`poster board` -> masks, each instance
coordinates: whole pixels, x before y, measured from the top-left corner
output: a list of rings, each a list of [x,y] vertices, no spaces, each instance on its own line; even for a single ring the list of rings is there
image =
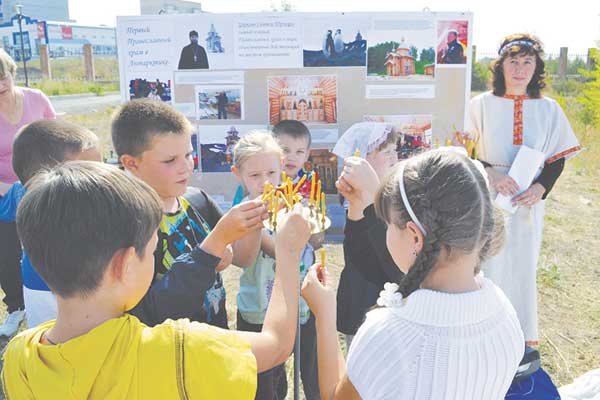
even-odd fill
[[[457,130],[464,130],[468,114],[471,74],[472,14],[460,12],[387,12],[368,13],[249,13],[136,16],[117,18],[117,33],[122,101],[148,96],[165,101],[186,115],[196,127],[200,146],[214,144],[213,151],[229,148],[235,131],[242,135],[252,128],[268,129],[279,120],[292,118],[303,121],[312,132],[314,150],[330,150],[339,136],[354,123],[375,118],[395,122],[428,115],[430,122],[421,137],[429,139],[429,145],[442,144]],[[200,174],[202,188],[227,200],[232,198],[236,184],[230,173],[214,168]],[[211,137],[223,131],[223,143],[206,143],[205,137]],[[190,33],[196,33],[198,45],[192,44]]]

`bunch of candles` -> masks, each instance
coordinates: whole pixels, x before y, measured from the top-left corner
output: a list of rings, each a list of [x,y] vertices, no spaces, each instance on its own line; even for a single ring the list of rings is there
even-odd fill
[[[269,207],[269,219],[265,221],[265,226],[275,232],[277,228],[277,223],[278,213],[290,211],[295,204],[300,203],[307,209],[306,215],[311,225],[311,233],[316,233],[324,231],[330,226],[331,222],[326,215],[326,205],[325,194],[321,190],[321,181],[315,182],[314,175],[311,184],[310,197],[307,205],[299,191],[307,179],[307,175],[302,176],[299,182],[295,186],[290,178],[283,171],[282,176],[282,184],[276,187],[268,183],[265,186],[261,198]]]
[[[478,153],[477,145],[475,141],[467,136],[463,137],[460,132],[456,132],[455,136],[457,141],[465,147],[470,158],[477,159]],[[452,146],[452,142],[450,139],[446,139],[446,146]]]

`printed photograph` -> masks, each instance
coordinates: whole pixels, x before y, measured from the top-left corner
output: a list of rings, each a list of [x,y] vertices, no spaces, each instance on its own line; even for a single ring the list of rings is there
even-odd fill
[[[172,99],[171,94],[171,80],[162,81],[158,78],[154,79],[136,78],[129,81],[129,98],[130,100],[146,98],[170,103]]]
[[[430,149],[432,148],[432,115],[372,115],[363,117],[365,121],[374,122],[383,122],[391,124],[399,135],[397,150],[399,159],[405,159]]]
[[[369,41],[367,56],[367,81],[395,81],[399,80],[428,81],[434,80],[436,55],[435,28],[433,21],[427,20],[374,20],[373,29],[368,33]]]
[[[304,21],[303,62],[304,67],[332,67],[355,66],[366,66],[367,41],[365,35],[369,27],[369,20],[340,15],[336,18],[308,18]]]
[[[256,125],[215,125],[211,126],[199,126],[197,137],[197,146],[200,150],[201,166],[202,172],[229,172],[232,165],[233,157],[233,149],[242,136],[253,130],[265,130],[266,126]]]
[[[197,119],[202,120],[212,120],[216,119],[231,120],[239,120],[243,119],[243,85],[232,86],[216,85],[197,85],[195,89],[196,109]]]
[[[437,64],[442,65],[464,65],[467,61],[468,37],[468,21],[464,20],[457,20],[453,21],[437,21]]]
[[[283,120],[297,120],[309,124],[337,124],[337,77],[333,75],[303,76],[272,76],[267,79],[269,102],[269,121],[272,126]]]

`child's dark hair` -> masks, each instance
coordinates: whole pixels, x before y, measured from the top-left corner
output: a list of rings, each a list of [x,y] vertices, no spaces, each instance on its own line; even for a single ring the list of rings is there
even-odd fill
[[[64,298],[87,295],[97,289],[112,258],[119,250],[134,247],[138,256],[142,257],[147,244],[158,228],[162,215],[161,203],[156,193],[147,184],[111,166],[99,162],[83,161],[73,161],[61,165],[52,170],[41,171],[31,181],[27,192],[18,209],[16,221],[19,236],[24,248],[36,270],[54,293]]]
[[[192,133],[192,126],[184,115],[167,104],[156,100],[141,99],[131,101],[122,106],[113,116],[111,129],[113,145],[118,156],[127,155],[137,157],[147,150],[153,137],[158,135]]]
[[[62,120],[40,120],[31,123],[22,128],[16,136],[13,143],[12,166],[20,181],[25,184],[39,171],[44,168],[50,168],[65,161],[70,157],[76,154],[98,146],[98,139],[96,135],[87,129],[72,123]]]
[[[546,87],[545,80],[546,75],[545,68],[545,64],[542,58],[544,53],[541,41],[533,35],[529,34],[514,34],[505,37],[499,49],[499,58],[495,60],[490,64],[490,68],[493,74],[492,82],[493,92],[495,96],[504,96],[506,93],[506,83],[503,70],[503,62],[510,57],[530,55],[535,57],[536,63],[536,67],[532,78],[527,88],[527,95],[533,98],[540,98],[542,89]],[[505,47],[511,43],[515,43],[515,45]],[[518,44],[519,42],[528,44]]]
[[[299,121],[293,120],[283,120],[273,126],[272,131],[274,137],[277,138],[283,135],[287,135],[295,139],[307,138],[308,142],[308,148],[310,148],[312,141],[311,135],[310,131],[306,125]]]
[[[443,249],[447,257],[479,251],[480,262],[499,251],[503,242],[504,232],[503,222],[493,207],[485,179],[468,157],[443,149],[423,153],[407,161],[403,176],[407,197],[410,205],[426,232],[422,250],[418,255],[413,266],[399,283],[401,293],[406,296],[418,289],[436,263]],[[402,230],[411,219],[402,200],[399,184],[400,165],[386,178],[376,196],[375,205],[378,216],[389,224],[395,224]]]

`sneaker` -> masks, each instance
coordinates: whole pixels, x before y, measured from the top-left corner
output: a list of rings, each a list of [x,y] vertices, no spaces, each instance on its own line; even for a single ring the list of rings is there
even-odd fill
[[[18,329],[20,324],[23,320],[25,316],[25,310],[16,310],[9,314],[5,320],[3,325],[0,328],[0,336],[5,336],[9,337],[16,333]]]

